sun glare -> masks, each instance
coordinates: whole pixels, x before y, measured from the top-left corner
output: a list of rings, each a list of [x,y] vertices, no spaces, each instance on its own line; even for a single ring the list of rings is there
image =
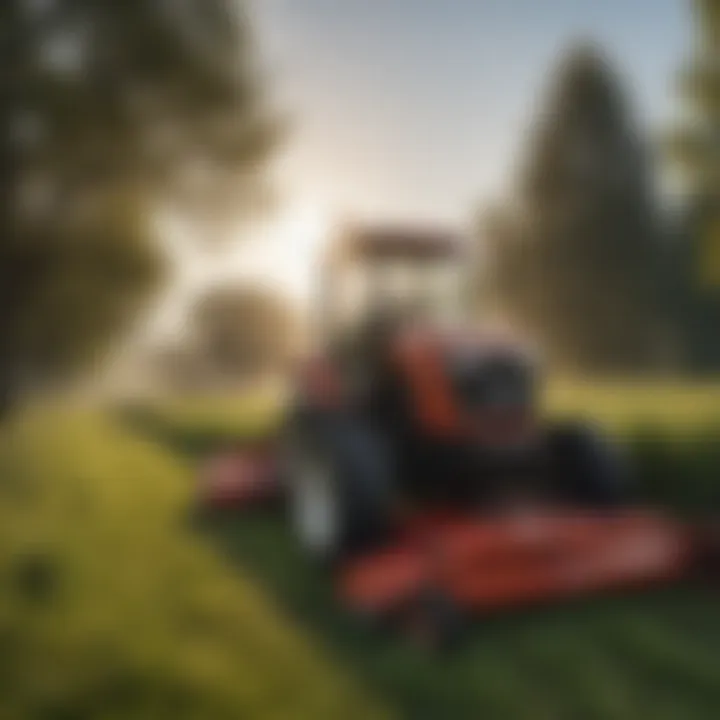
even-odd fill
[[[290,206],[260,229],[251,237],[238,243],[238,248],[231,260],[224,265],[223,274],[261,280],[272,285],[298,302],[307,302],[311,299],[318,264],[330,236],[333,224],[328,212],[324,211],[319,205],[310,203],[297,203]]]

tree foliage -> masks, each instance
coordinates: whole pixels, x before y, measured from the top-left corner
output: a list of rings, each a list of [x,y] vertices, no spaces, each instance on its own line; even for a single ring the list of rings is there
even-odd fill
[[[160,349],[151,360],[152,371],[165,386],[178,391],[219,388],[286,370],[299,338],[298,320],[291,306],[282,296],[263,286],[250,284],[216,286],[199,297],[189,310],[183,338]]]
[[[694,0],[695,15],[697,20],[694,46],[694,55],[681,74],[679,83],[681,95],[686,104],[689,116],[687,124],[675,132],[671,139],[671,149],[691,193],[704,199],[716,200],[720,194],[720,147],[717,141],[718,128],[720,124],[720,68],[717,63],[717,51],[720,44],[720,2],[716,0]]]
[[[63,377],[94,359],[133,318],[159,277],[163,261],[155,241],[155,213],[162,207],[212,220],[250,210],[264,191],[262,164],[272,147],[278,130],[262,94],[249,23],[234,0],[6,0],[0,9],[0,44],[4,59],[0,92],[0,159],[4,172],[0,245],[0,393],[6,401],[23,379]]]
[[[686,202],[679,225],[677,236],[675,265],[677,269],[676,296],[679,302],[678,315],[692,368],[698,370],[716,370],[720,365],[720,340],[716,329],[720,326],[720,142],[720,67],[717,62],[717,53],[720,46],[720,2],[716,0],[694,0],[696,23],[694,55],[680,75],[680,92],[685,104],[687,118],[685,124],[672,132],[669,142],[671,156],[683,182]]]
[[[224,286],[213,290],[199,299],[191,314],[190,331],[203,365],[211,373],[222,378],[241,378],[283,367],[290,356],[295,338],[296,324],[290,307],[282,297],[261,286]]]
[[[592,47],[582,46],[571,51],[560,66],[551,98],[535,126],[510,212],[497,210],[485,216],[481,233],[487,245],[486,274],[490,296],[510,318],[537,338],[553,362],[564,368],[581,371],[622,371],[649,366],[661,334],[659,304],[661,257],[645,151],[627,111],[618,82],[600,53]]]

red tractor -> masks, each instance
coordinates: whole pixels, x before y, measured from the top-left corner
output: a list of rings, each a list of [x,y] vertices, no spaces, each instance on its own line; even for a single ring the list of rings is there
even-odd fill
[[[537,405],[538,371],[532,351],[505,332],[473,329],[457,324],[467,297],[463,278],[471,259],[461,239],[448,233],[389,228],[359,230],[346,234],[332,250],[324,271],[321,324],[328,338],[326,355],[311,361],[301,380],[288,438],[288,488],[297,537],[307,551],[326,559],[344,558],[388,542],[408,515],[424,508],[478,512],[538,500],[596,508],[619,505],[625,494],[625,479],[617,453],[593,429],[583,426],[548,427],[539,416]]]

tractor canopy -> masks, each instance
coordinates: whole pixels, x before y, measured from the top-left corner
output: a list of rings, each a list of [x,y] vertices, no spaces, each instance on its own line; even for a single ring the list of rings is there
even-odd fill
[[[450,230],[393,226],[347,227],[331,245],[323,267],[321,310],[326,327],[346,330],[362,325],[369,317],[387,314],[429,318],[435,321],[454,318],[461,314],[466,297],[466,277],[470,261],[469,244],[457,233]]]

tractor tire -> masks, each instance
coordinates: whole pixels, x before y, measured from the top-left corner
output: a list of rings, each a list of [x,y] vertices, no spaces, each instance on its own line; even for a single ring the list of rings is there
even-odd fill
[[[629,501],[629,468],[621,449],[612,443],[591,425],[582,423],[566,423],[552,428],[548,433],[546,443],[548,466],[549,484],[561,500],[597,509],[608,509],[620,507]]]
[[[441,655],[456,649],[466,637],[467,622],[464,614],[455,601],[442,592],[432,589],[425,589],[412,599],[402,611],[400,622],[402,634],[425,651],[435,655]]]
[[[288,452],[287,492],[289,513],[293,530],[303,550],[310,556],[324,564],[330,564],[378,545],[389,535],[392,505],[390,475],[387,461],[380,443],[372,433],[355,420],[335,416],[322,423],[315,423],[310,432],[295,433]]]

